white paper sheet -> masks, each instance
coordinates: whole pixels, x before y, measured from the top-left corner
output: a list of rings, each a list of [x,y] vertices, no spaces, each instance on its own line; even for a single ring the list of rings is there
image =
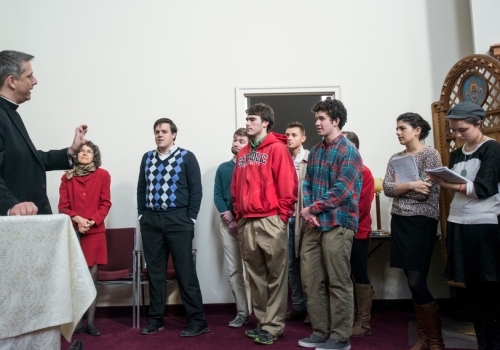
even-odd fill
[[[390,161],[392,165],[399,183],[404,183],[416,181],[420,178],[417,166],[413,155],[408,155],[406,156],[398,157],[394,158]]]
[[[454,172],[448,168],[443,166],[433,169],[426,169],[425,171],[430,174],[432,174],[450,183],[463,184],[467,183],[471,181]]]

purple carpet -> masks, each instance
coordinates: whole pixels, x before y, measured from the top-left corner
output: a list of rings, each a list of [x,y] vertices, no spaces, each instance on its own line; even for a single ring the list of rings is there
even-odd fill
[[[73,341],[80,338],[85,344],[85,350],[101,349],[110,350],[115,349],[126,350],[193,349],[222,349],[227,350],[236,349],[241,350],[250,348],[261,349],[266,346],[254,344],[252,339],[245,336],[244,331],[255,327],[256,322],[254,317],[250,325],[235,329],[227,326],[228,322],[232,320],[232,315],[206,315],[211,331],[207,334],[192,338],[180,338],[179,333],[186,327],[185,318],[173,316],[165,318],[165,329],[155,334],[146,336],[140,334],[138,329],[131,329],[132,318],[102,318],[96,319],[96,325],[100,330],[102,335],[98,337],[93,337],[85,333],[73,336]],[[372,316],[372,334],[361,338],[351,338],[352,349],[369,350],[374,349],[399,350],[408,348],[408,325],[411,315],[404,311],[388,311],[384,312],[374,312]],[[287,321],[285,329],[285,336],[268,347],[275,349],[300,349],[297,343],[299,339],[309,336],[311,332],[311,328],[300,321]],[[62,339],[62,350],[68,349],[70,344]],[[140,326],[146,325],[147,319],[143,318]]]

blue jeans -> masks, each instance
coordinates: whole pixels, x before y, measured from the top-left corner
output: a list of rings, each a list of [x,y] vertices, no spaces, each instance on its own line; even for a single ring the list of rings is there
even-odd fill
[[[289,247],[288,270],[288,275],[291,287],[292,293],[292,301],[293,309],[300,311],[307,311],[307,294],[303,291],[302,286],[300,263],[300,257],[295,257],[295,217],[289,218]]]

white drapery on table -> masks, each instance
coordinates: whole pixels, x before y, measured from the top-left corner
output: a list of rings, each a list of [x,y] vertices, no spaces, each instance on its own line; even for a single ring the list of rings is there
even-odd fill
[[[67,215],[53,215],[0,217],[0,349],[26,349],[32,346],[27,344],[32,341],[37,343],[33,348],[60,348],[60,333],[69,342],[77,324],[96,296],[96,291],[78,240],[70,219]],[[57,340],[57,344],[51,343]],[[46,344],[40,347],[41,343]]]

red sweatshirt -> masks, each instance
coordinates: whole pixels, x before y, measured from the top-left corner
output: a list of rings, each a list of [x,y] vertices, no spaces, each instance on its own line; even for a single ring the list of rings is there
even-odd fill
[[[362,178],[362,187],[359,199],[358,207],[359,209],[359,216],[358,231],[356,232],[355,239],[369,239],[370,234],[372,230],[372,219],[370,213],[372,202],[374,198],[374,179],[372,174],[368,167],[363,165]]]
[[[297,198],[298,180],[293,160],[286,146],[288,138],[284,135],[270,132],[253,153],[250,142],[238,153],[231,186],[231,193],[233,201],[233,206],[237,222],[242,218],[255,218],[279,215],[284,222],[294,215]]]

